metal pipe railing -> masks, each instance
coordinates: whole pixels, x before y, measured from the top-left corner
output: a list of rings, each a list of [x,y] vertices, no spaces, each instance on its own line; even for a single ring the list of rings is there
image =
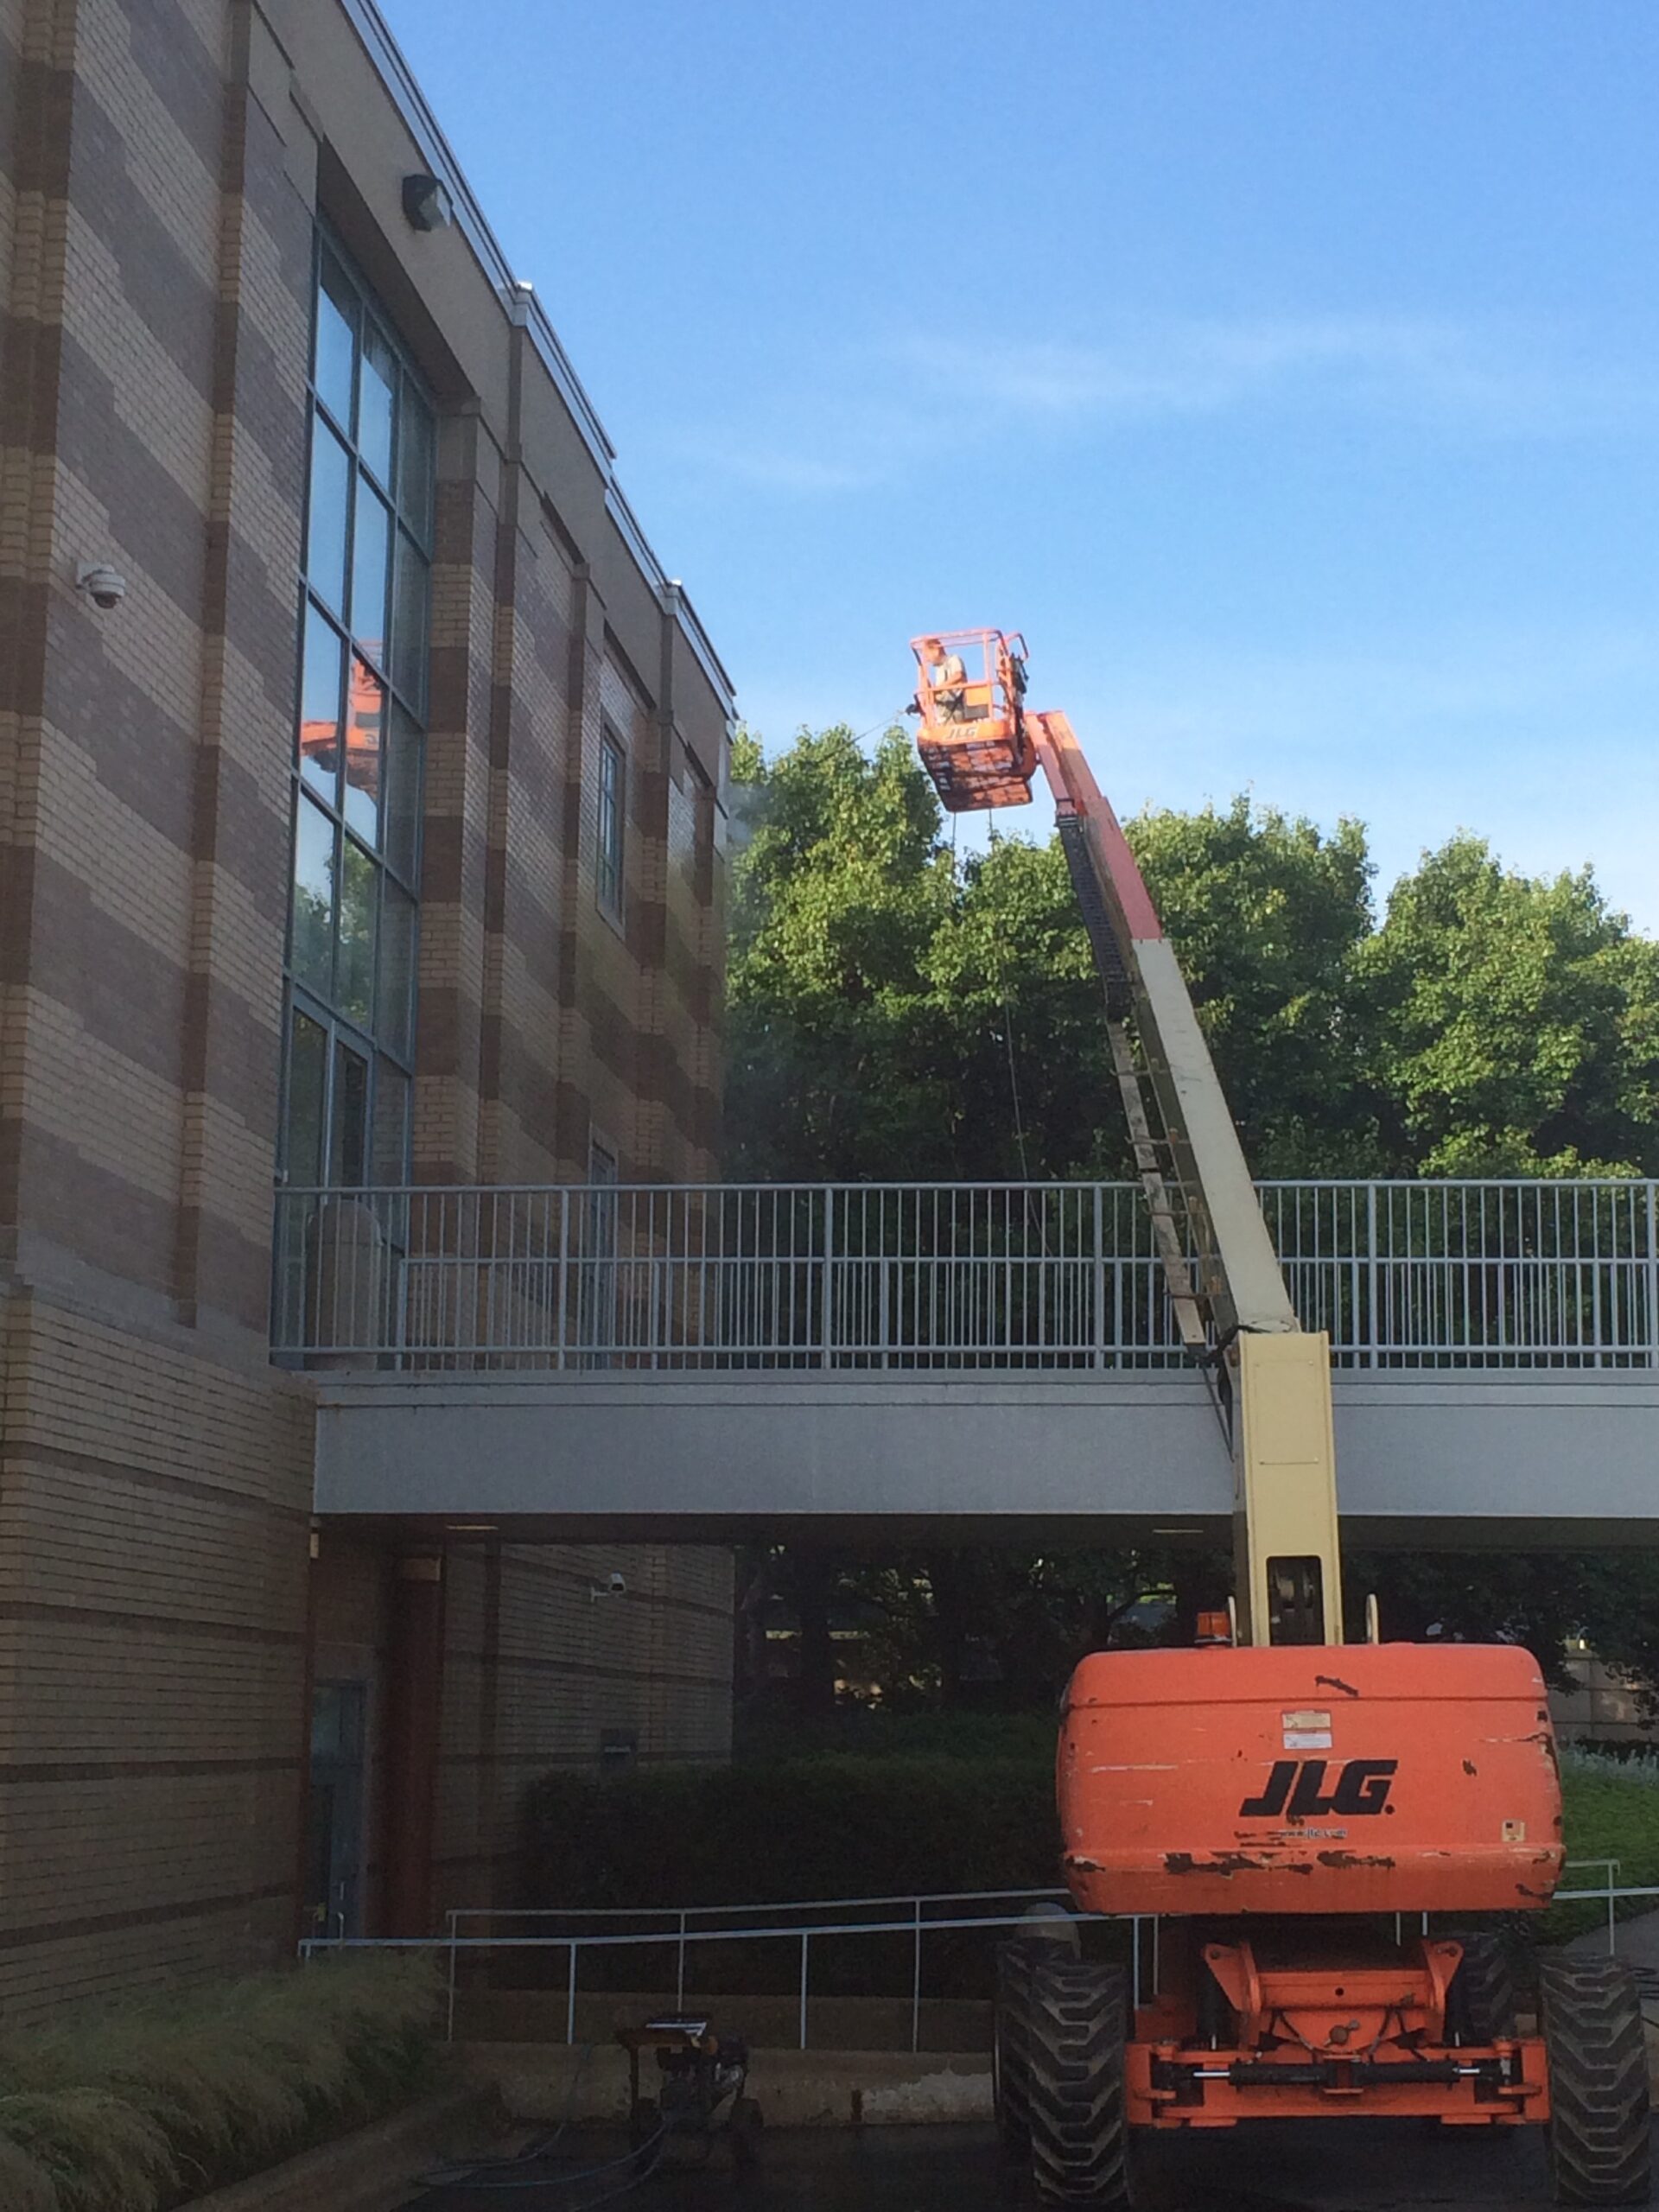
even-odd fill
[[[1161,1368],[1183,1358],[1138,1185],[1029,1182],[1001,1184],[740,1185],[283,1190],[276,1199],[272,1344],[276,1357],[321,1367],[368,1365],[419,1370]],[[1653,1181],[1277,1181],[1257,1186],[1294,1300],[1306,1325],[1327,1331],[1341,1366],[1659,1368],[1659,1211]]]
[[[307,1937],[297,1947],[302,1962],[346,1950],[437,1951],[448,1955],[447,2039],[453,2040],[459,1961],[462,1955],[560,1951],[567,1955],[566,2042],[574,2043],[580,1955],[589,1951],[661,1947],[676,1938],[662,1931],[615,1935],[466,1937],[454,1932],[427,1938]],[[799,1945],[799,2048],[807,2049],[811,1945],[815,1939],[891,1935],[931,1933],[1029,1927],[1029,1916],[1024,1912],[941,1916],[918,1923],[914,1916],[879,1920],[686,1930],[679,1939],[684,1944],[793,1941]],[[1069,1920],[1093,1919],[1136,1923],[1136,1961],[1140,1955],[1138,1926],[1144,1916],[1084,1915],[1058,1905],[1055,1911]],[[919,2046],[920,1977],[918,1967],[912,1974],[912,2048]],[[1137,1965],[1136,2002],[1141,2001]]]
[[[912,1927],[912,2049],[918,2048],[924,1932],[937,1923],[927,1918],[927,1908],[944,1905],[1014,1901],[1026,1904],[1065,1899],[1069,1893],[1058,1885],[1041,1888],[1020,1888],[941,1893],[898,1894],[791,1901],[782,1904],[766,1901],[674,1908],[450,1908],[446,1914],[446,1940],[450,1954],[448,2009],[452,2034],[454,1996],[454,1948],[462,1921],[555,1922],[663,1919],[673,1924],[659,1933],[643,1931],[642,1941],[676,1943],[676,2006],[684,2004],[687,1937],[691,1919],[741,1918],[757,1913],[771,1914],[861,1910],[909,1905]]]
[[[575,2043],[580,1960],[585,1951],[656,1948],[677,1941],[680,1949],[679,2002],[683,2003],[685,1947],[706,1943],[792,1941],[799,1945],[798,2048],[808,2049],[811,1943],[837,1937],[910,1935],[914,1947],[911,1989],[911,2048],[918,2049],[922,1999],[921,1945],[925,1934],[1031,1927],[1029,1911],[922,1916],[924,1904],[1016,1898],[1060,1899],[1066,1893],[1059,1890],[942,1893],[891,1902],[909,1904],[911,1911],[879,1919],[756,1925],[702,1929],[685,1927],[680,1908],[639,1908],[639,1916],[659,1911],[683,1918],[678,1931],[505,1936],[461,1936],[453,1911],[445,1934],[426,1938],[307,1938],[298,1947],[302,1961],[346,1949],[427,1950],[447,1954],[446,2039],[454,2040],[459,1964],[462,1955],[563,1951],[567,1958],[566,2042]],[[1138,2004],[1159,1987],[1159,1920],[1157,1916],[1086,1914],[1057,1902],[1052,1911],[1069,1921],[1126,1923],[1130,1929],[1134,2001]],[[1659,1885],[1615,1885],[1617,1860],[1568,1860],[1567,1866],[1606,1867],[1611,1878],[1603,1887],[1556,1890],[1552,1904],[1592,1901],[1606,1904],[1609,1954],[1617,1954],[1617,1904],[1626,1900],[1659,1898]],[[784,1904],[763,1908],[773,1914],[819,1908]],[[715,1907],[683,1909],[686,1913],[747,1910]],[[591,1909],[565,1916],[575,1919],[613,1909]],[[1149,1951],[1150,1965],[1143,1987],[1143,1961]],[[1421,1926],[1427,1935],[1431,1916],[1424,1914]],[[852,1910],[861,1901],[837,1900]]]

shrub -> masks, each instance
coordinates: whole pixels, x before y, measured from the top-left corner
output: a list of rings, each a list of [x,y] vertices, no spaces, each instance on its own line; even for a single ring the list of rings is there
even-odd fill
[[[747,1718],[739,1729],[734,1754],[740,1763],[766,1763],[836,1751],[862,1757],[945,1758],[983,1761],[1028,1761],[1039,1777],[1052,1771],[1059,1724],[1058,1710],[983,1712],[976,1710],[926,1709],[906,1712],[842,1705],[826,1716],[809,1720],[770,1714]]]
[[[346,1956],[296,1973],[260,1976],[68,2015],[38,2032],[0,2042],[0,2203],[14,2212],[156,2212],[249,2173],[408,2100],[427,2085],[435,2058],[436,1983],[430,1963],[402,1956]]]
[[[58,2090],[24,2092],[0,2100],[0,2120],[14,2149],[34,2165],[51,2192],[43,2200],[59,2212],[146,2212],[176,2197],[181,2176],[178,2164],[162,2128],[116,2093],[86,2088],[67,2088]]]
[[[1025,1760],[893,1756],[870,1758],[835,1753],[761,1765],[661,1770],[601,1780],[565,1772],[547,1775],[529,1793],[527,1853],[530,1904],[560,1906],[716,1904],[856,1894],[893,1895],[1052,1884],[1058,1878],[1058,1836],[1048,1769]]]
[[[876,1740],[931,1744],[928,1751],[823,1751],[722,1768],[656,1769],[604,1778],[555,1771],[534,1784],[527,1797],[526,1904],[550,1908],[670,1906],[1035,1887],[1057,1882],[1058,1846],[1052,1777],[1052,1722],[963,1727],[960,1732],[906,1731],[901,1720],[871,1732]],[[1574,1857],[1617,1856],[1622,1883],[1659,1882],[1659,1761],[1622,1762],[1567,1748],[1562,1757],[1567,1852]],[[1521,1918],[1547,1941],[1596,1922],[1593,1903]],[[1567,1878],[1591,1886],[1600,1878],[1586,1871]]]
[[[59,2200],[48,2174],[32,2156],[8,2136],[5,2108],[8,2100],[0,2099],[0,2202],[10,2212],[57,2212]]]

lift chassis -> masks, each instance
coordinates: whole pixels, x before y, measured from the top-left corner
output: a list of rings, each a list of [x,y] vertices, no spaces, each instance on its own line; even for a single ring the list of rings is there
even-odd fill
[[[1186,984],[1123,834],[1064,715],[1028,709],[1023,641],[996,631],[960,631],[914,639],[922,760],[950,811],[1022,804],[1043,773],[1103,990],[1107,1038],[1177,1328],[1209,1385],[1234,1468],[1235,1592],[1225,1611],[1200,1616],[1198,1649],[1095,1653],[1079,1663],[1067,1691],[1056,1765],[1065,1878],[1084,1912],[1151,1916],[1160,1931],[1154,1988],[1084,1955],[1073,1921],[1039,1920],[999,1955],[994,2079],[999,2125],[1008,2149],[1028,2159],[1041,2202],[1114,2209],[1136,2203],[1134,2147],[1147,2135],[1290,2116],[1413,2118],[1458,2127],[1542,2126],[1559,2202],[1588,2206],[1648,2201],[1649,2099],[1644,2036],[1633,1980],[1616,1962],[1544,1959],[1525,2013],[1512,1969],[1511,1916],[1548,1905],[1563,1866],[1561,1800],[1545,1688],[1536,1661],[1519,1647],[1386,1644],[1368,1601],[1363,1643],[1345,1644],[1328,1339],[1300,1325]]]

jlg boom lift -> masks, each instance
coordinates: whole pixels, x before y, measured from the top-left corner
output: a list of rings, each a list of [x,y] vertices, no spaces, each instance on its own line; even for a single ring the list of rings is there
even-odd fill
[[[1128,847],[1064,715],[1027,709],[1022,640],[990,630],[918,638],[919,753],[951,812],[1024,803],[1039,767],[1053,791],[1060,836],[1103,983],[1110,1052],[1182,1340],[1210,1371],[1234,1462],[1236,1596],[1227,1612],[1200,1617],[1198,1648],[1093,1654],[1077,1667],[1065,1699],[1057,1775],[1065,1880],[1084,1910],[1158,1917],[1158,1986],[1143,1999],[1121,1968],[1084,1960],[1071,1924],[1006,1945],[1000,1959],[995,2053],[998,2119],[1009,2147],[1029,2156],[1042,2201],[1103,2208],[1133,2206],[1137,2138],[1276,2116],[1399,2116],[1490,2130],[1542,2124],[1558,2202],[1583,2206],[1648,2201],[1649,2100],[1643,2024],[1633,1980],[1614,1961],[1540,1960],[1536,2032],[1524,2032],[1497,1917],[1543,1909],[1562,1870],[1561,1799],[1544,1686],[1536,1661],[1517,1647],[1384,1643],[1368,1602],[1363,1643],[1344,1644],[1328,1338],[1300,1326],[1190,995]]]

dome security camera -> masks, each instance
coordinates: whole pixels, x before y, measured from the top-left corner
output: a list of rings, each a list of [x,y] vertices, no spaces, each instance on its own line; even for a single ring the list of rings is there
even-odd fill
[[[126,581],[121,572],[107,563],[82,563],[78,566],[75,578],[77,588],[86,594],[100,610],[110,611],[124,600],[127,588]]]

